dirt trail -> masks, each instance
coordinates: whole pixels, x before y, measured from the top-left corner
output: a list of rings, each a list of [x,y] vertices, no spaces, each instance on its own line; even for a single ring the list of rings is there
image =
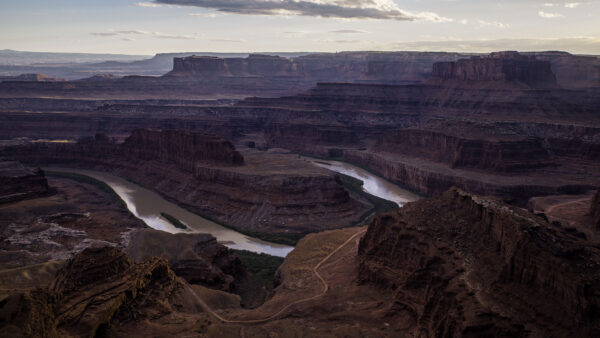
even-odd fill
[[[293,306],[302,303],[314,300],[319,298],[326,294],[329,289],[329,285],[319,273],[318,269],[336,253],[353,240],[367,231],[365,230],[361,230],[353,235],[331,252],[314,266],[312,270],[314,274],[319,280],[322,283],[323,287],[322,291],[316,295],[289,303],[277,312],[265,318],[250,320],[228,320],[212,310],[208,304],[201,299],[186,282],[187,289],[191,291],[201,305],[204,310],[219,320],[224,323],[237,324],[252,324],[263,323],[274,319]]]
[[[560,207],[567,205],[572,204],[589,201],[592,198],[588,197],[584,197],[586,198],[575,199],[577,200],[571,200],[556,204],[550,206],[546,209],[544,211],[545,213],[549,213],[553,211],[555,208]]]

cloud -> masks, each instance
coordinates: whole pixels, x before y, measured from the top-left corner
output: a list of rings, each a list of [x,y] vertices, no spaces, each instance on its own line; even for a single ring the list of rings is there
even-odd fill
[[[370,19],[416,21],[448,22],[453,20],[431,12],[410,12],[400,9],[393,0],[155,0],[152,4],[158,4],[199,7],[211,9],[226,13],[253,15],[294,15],[330,18],[357,19]]]
[[[245,43],[246,41],[247,40],[239,39],[212,39],[209,41],[214,42],[218,42],[235,43]]]
[[[564,7],[569,8],[575,8],[581,5],[581,3],[575,2],[571,3],[565,3]]]
[[[330,33],[341,34],[360,34],[367,33],[366,31],[350,29],[341,29],[343,30],[338,30],[330,31]]]
[[[482,20],[477,20],[478,24],[483,27],[489,27],[506,28],[511,27],[507,24],[506,24],[496,21],[490,22]]]
[[[137,2],[139,3],[135,3],[134,6],[141,7],[161,7],[162,5],[158,3],[148,2]]]
[[[384,46],[380,46],[380,49],[397,50],[445,51],[454,52],[474,52],[487,53],[500,50],[537,51],[561,50],[573,53],[587,54],[591,54],[595,55],[600,54],[600,38],[594,37],[568,37],[566,38],[515,39],[490,39],[466,40],[449,38],[444,40],[418,41],[413,41],[399,42]]]
[[[359,43],[362,41],[360,40],[335,40],[336,43],[353,44]]]
[[[190,13],[187,15],[195,17],[211,18],[215,18],[221,15],[214,13]]]
[[[540,17],[550,19],[559,18],[564,17],[564,15],[557,13],[550,13],[542,11],[539,11],[538,14]]]
[[[125,36],[124,39],[125,39],[130,35],[143,35],[161,39],[177,39],[192,40],[196,40],[200,39],[203,35],[197,33],[192,35],[181,35],[165,33],[149,31],[137,30],[118,30],[120,31],[97,32],[93,32],[89,34],[91,35],[103,37],[118,36]]]

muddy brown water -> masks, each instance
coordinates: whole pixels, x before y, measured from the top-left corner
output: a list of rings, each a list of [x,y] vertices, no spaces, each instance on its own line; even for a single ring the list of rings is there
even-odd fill
[[[168,201],[157,193],[119,177],[103,172],[66,168],[44,168],[50,171],[73,173],[88,176],[106,183],[117,193],[126,204],[131,213],[140,219],[152,228],[171,233],[210,233],[221,243],[229,248],[267,254],[284,258],[295,247],[268,242],[239,233],[186,210],[173,203]],[[187,226],[188,230],[177,228],[161,216],[161,212],[171,215],[179,220]]]
[[[363,181],[363,190],[370,194],[387,200],[392,201],[401,206],[408,202],[412,202],[421,198],[420,196],[408,190],[402,188],[361,168],[345,162],[333,161],[325,161],[306,158],[306,160],[310,161],[314,164],[332,171],[344,174],[358,179]]]
[[[221,243],[230,248],[268,254],[275,256],[284,257],[295,247],[272,243],[244,235],[234,230],[225,227],[184,209],[173,203],[168,201],[155,192],[119,177],[107,173],[88,170],[65,168],[45,168],[49,170],[79,174],[94,178],[107,184],[123,199],[131,213],[142,220],[149,226],[155,229],[172,233],[210,233]],[[400,206],[407,202],[418,200],[419,196],[413,193],[368,172],[360,168],[344,162],[332,161],[317,161],[313,159],[306,159],[315,165],[359,179],[364,182],[363,189],[370,194],[395,202]],[[172,215],[187,226],[187,230],[177,228],[161,216],[161,212]]]

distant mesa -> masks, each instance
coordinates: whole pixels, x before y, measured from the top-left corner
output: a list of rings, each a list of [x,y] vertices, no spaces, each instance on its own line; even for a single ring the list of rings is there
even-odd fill
[[[97,74],[87,78],[80,79],[79,81],[109,81],[118,79],[121,77],[110,74],[106,74]]]
[[[520,85],[536,88],[550,88],[557,87],[556,77],[551,68],[550,62],[539,60],[534,56],[523,55],[517,52],[511,51],[490,53],[487,57],[474,56],[468,59],[461,59],[455,62],[440,62],[434,63],[430,83],[445,83],[450,82],[479,84],[483,82],[501,83],[505,84]]]
[[[301,75],[298,71],[297,66],[291,59],[276,56],[257,54],[252,54],[245,58],[224,58],[212,56],[194,56],[174,58],[174,69],[165,76],[234,76],[238,77],[253,76],[280,76]]]

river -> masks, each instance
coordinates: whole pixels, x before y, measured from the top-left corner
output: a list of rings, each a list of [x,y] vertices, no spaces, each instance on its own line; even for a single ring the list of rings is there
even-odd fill
[[[173,203],[166,200],[157,193],[121,178],[107,173],[88,170],[65,168],[48,168],[46,170],[75,173],[91,177],[104,182],[112,188],[126,204],[131,213],[143,221],[152,228],[172,233],[210,233],[221,243],[230,248],[268,254],[274,256],[285,257],[294,247],[267,242],[253,237],[247,236],[218,224],[186,210]],[[364,182],[363,189],[370,194],[395,202],[400,206],[407,202],[418,200],[420,197],[362,169],[344,162],[332,161],[321,161],[305,158],[318,166],[354,177]],[[174,216],[188,227],[187,230],[177,228],[161,216],[161,212]]]
[[[347,175],[363,181],[363,190],[370,194],[387,200],[392,201],[401,206],[408,202],[412,202],[421,198],[420,196],[402,188],[363,169],[345,162],[322,160],[318,160],[310,158],[304,158],[307,160],[318,166],[325,168],[329,170]]]
[[[152,228],[172,233],[210,233],[221,243],[230,248],[268,254],[275,256],[284,257],[295,247],[268,242],[239,233],[186,210],[173,203],[168,201],[157,193],[121,178],[107,173],[87,170],[64,168],[44,168],[51,171],[74,173],[91,177],[104,182],[114,190],[126,204],[131,213],[143,221]],[[161,212],[172,215],[186,225],[189,230],[180,229],[175,227],[161,216]]]

